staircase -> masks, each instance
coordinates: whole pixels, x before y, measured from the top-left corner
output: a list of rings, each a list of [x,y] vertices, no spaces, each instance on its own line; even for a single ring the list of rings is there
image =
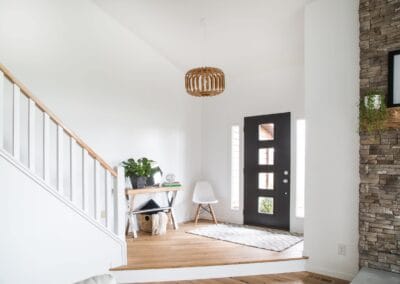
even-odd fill
[[[124,232],[126,203],[124,192],[125,184],[123,169],[111,167],[94,151],[73,132],[64,125],[60,120],[0,63],[0,179],[1,189],[0,214],[4,232],[0,246],[0,272],[0,283],[24,283],[28,278],[30,283],[70,283],[95,274],[106,273],[109,268],[126,264],[126,245]]]

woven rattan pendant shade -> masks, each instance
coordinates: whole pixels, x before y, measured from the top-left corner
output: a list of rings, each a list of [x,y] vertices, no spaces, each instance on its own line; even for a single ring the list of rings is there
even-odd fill
[[[210,67],[201,67],[189,70],[186,74],[185,79],[185,86],[188,93],[193,96],[201,97],[205,97],[219,95],[224,91],[225,87],[225,76],[222,70],[218,68]]]

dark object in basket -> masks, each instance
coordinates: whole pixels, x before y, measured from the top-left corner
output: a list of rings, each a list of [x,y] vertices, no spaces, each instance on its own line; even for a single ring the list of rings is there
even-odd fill
[[[139,210],[147,210],[160,208],[160,206],[152,199],[150,199],[147,203],[142,206]],[[156,213],[160,212],[164,210],[156,210],[152,212],[146,212],[147,215],[152,214],[150,215],[154,214],[158,214]]]

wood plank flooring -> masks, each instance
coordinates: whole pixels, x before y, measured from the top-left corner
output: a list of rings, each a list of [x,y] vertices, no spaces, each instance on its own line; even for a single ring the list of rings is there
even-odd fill
[[[296,272],[294,273],[273,274],[267,275],[251,276],[241,277],[221,278],[217,279],[197,280],[186,281],[164,282],[155,282],[153,283],[172,284],[268,284],[272,283],[289,284],[346,284],[350,282],[333,278],[311,273],[307,272]]]
[[[152,236],[141,231],[137,239],[127,238],[128,252],[128,265],[115,268],[112,270],[130,270],[147,269],[170,268],[235,264],[265,262],[285,260],[292,260],[305,259],[302,255],[303,247],[303,241],[282,252],[275,252],[236,244],[185,233],[196,226],[192,223],[187,223],[181,225],[178,231],[168,230],[167,234],[162,236]],[[211,225],[209,222],[200,221],[197,226]]]

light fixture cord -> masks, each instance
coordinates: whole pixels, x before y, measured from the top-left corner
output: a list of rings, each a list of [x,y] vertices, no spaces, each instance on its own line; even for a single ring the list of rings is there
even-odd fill
[[[205,55],[206,53],[206,46],[207,26],[206,19],[207,18],[203,17],[200,19],[200,23],[202,28],[203,36],[201,52],[201,60],[204,68],[206,65]]]

